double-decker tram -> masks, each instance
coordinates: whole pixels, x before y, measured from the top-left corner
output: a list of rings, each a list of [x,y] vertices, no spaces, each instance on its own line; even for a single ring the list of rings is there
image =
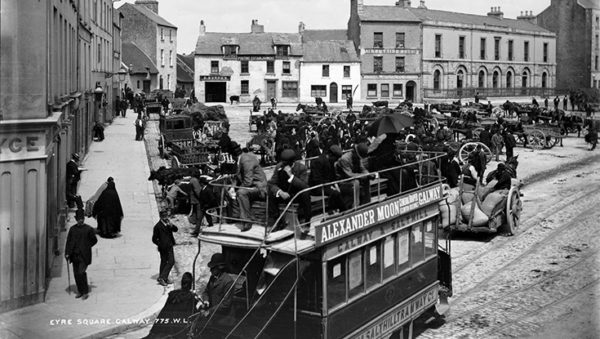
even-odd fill
[[[309,225],[300,223],[297,214],[297,200],[302,191],[290,199],[287,205],[280,205],[279,221],[285,222],[285,228],[272,232],[262,220],[261,212],[268,204],[259,201],[253,204],[254,220],[240,220],[227,193],[234,181],[227,177],[213,181],[213,186],[221,188],[222,205],[211,212],[220,220],[214,227],[205,228],[199,237],[200,241],[220,245],[226,262],[226,271],[234,281],[215,311],[207,316],[194,315],[188,331],[193,338],[407,338],[413,335],[412,321],[427,311],[445,312],[448,308],[447,299],[451,292],[450,246],[439,227],[440,219],[438,204],[442,199],[442,178],[439,173],[441,153],[421,152],[416,161],[397,167],[336,182],[354,185],[354,204],[349,210],[339,213],[327,213],[327,199],[322,186],[311,187],[312,217]],[[369,184],[370,200],[358,202],[358,191]],[[235,225],[240,222],[252,222],[252,228],[244,233]],[[390,180],[396,180],[399,187],[396,192],[389,189]],[[298,232],[309,227],[308,236]]]

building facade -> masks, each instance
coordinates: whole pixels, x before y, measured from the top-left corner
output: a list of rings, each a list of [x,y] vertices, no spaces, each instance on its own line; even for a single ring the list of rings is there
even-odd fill
[[[300,61],[302,57],[302,43],[300,34],[292,33],[265,33],[263,26],[258,24],[257,20],[252,20],[251,33],[220,33],[206,32],[206,26],[201,22],[199,35],[195,51],[194,78],[195,95],[199,101],[210,102],[227,102],[230,96],[239,96],[240,102],[251,102],[256,95],[264,102],[274,97],[281,102],[297,102],[299,97],[299,85]]]
[[[361,0],[352,0],[350,20],[348,26],[348,37],[354,41],[362,63],[362,99],[367,101],[384,100],[399,100],[422,101],[427,99],[472,97],[478,92],[483,96],[516,96],[543,95],[555,87],[556,61],[555,55],[556,45],[555,34],[532,23],[529,16],[517,20],[504,18],[499,8],[494,8],[487,16],[466,14],[427,9],[423,0],[418,8],[412,7],[409,0],[398,1],[395,6],[364,6]]]
[[[195,57],[193,53],[186,55],[177,54],[177,87],[183,89],[185,92],[185,97],[189,96],[194,87],[194,67]]]
[[[102,90],[107,73],[112,73],[112,37],[95,30],[106,28],[112,33],[112,3],[108,1],[74,0],[50,0],[42,3],[32,0],[2,0],[0,15],[0,80],[2,87],[0,94],[0,193],[0,222],[3,226],[0,231],[0,312],[42,301],[53,260],[60,254],[59,235],[64,234],[67,211],[66,198],[66,165],[72,152],[79,152],[83,158],[91,141],[91,129],[98,116],[97,108],[102,102],[102,96],[94,93],[98,81]],[[107,59],[95,57],[103,51],[110,51]]]
[[[134,4],[126,3],[117,9],[124,15],[122,26],[122,36],[123,42],[133,43],[145,54],[150,58],[158,71],[157,82],[150,84],[150,88],[142,87],[144,91],[148,92],[155,89],[161,89],[175,91],[177,79],[177,27],[158,15],[158,1],[154,0],[136,0]]]
[[[356,54],[353,42],[346,40],[312,40],[304,39],[303,48],[303,57],[300,63],[300,75],[299,98],[300,102],[313,102],[315,97],[321,97],[325,102],[336,103],[345,101],[348,96],[354,93],[360,93],[360,60]]]
[[[562,47],[557,50],[557,86],[565,89],[574,88],[600,88],[600,0],[552,0],[550,6],[540,13],[536,18],[539,25],[557,34],[557,44]]]

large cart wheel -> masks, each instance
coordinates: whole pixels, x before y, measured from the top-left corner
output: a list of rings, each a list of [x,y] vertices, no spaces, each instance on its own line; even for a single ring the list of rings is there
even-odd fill
[[[546,144],[546,138],[543,132],[539,130],[535,129],[537,130],[533,130],[527,135],[528,141],[528,145],[535,150],[540,150],[544,148]]]
[[[171,168],[180,168],[181,166],[180,162],[179,161],[177,156],[173,155],[171,159]]]
[[[545,147],[546,148],[551,148],[555,146],[559,142],[559,138],[558,138],[554,136],[546,136],[545,142],[546,140]]]
[[[473,130],[472,131],[473,139],[479,141],[480,139],[480,133],[485,129],[482,127],[478,127]]]
[[[486,156],[486,163],[490,162],[493,156],[491,150],[484,144],[480,142],[467,142],[460,148],[459,153],[459,157],[461,161],[465,163],[468,162],[469,155],[476,150],[477,145],[481,145],[484,152]]]
[[[505,230],[508,235],[513,235],[517,232],[520,225],[520,218],[522,210],[522,200],[521,200],[519,188],[515,186],[512,186],[508,194],[506,205],[506,221]]]

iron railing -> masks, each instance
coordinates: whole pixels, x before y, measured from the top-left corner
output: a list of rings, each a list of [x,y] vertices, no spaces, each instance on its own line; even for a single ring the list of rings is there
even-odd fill
[[[531,97],[535,96],[540,97],[546,97],[563,96],[569,93],[569,89],[557,88],[525,87],[513,87],[511,88],[462,88],[442,89],[424,88],[424,98],[435,99],[453,99],[468,98],[473,99],[478,92],[480,98],[501,97],[511,97],[522,96]]]

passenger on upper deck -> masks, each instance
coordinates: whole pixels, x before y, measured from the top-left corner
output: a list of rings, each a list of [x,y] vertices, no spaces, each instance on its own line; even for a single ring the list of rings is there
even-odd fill
[[[362,160],[368,156],[368,147],[366,143],[361,143],[354,146],[353,150],[344,154],[335,164],[336,175],[338,180],[357,177],[369,173]],[[354,181],[347,181],[339,185],[345,205],[345,209],[351,208],[354,201]],[[370,186],[369,177],[365,176],[358,181],[360,189],[359,192],[359,200],[361,205],[370,202]],[[377,173],[373,174],[377,177]]]
[[[335,171],[335,162],[343,155],[343,151],[339,145],[331,145],[327,152],[322,154],[316,159],[311,162],[310,167],[309,184],[311,187],[332,182],[336,180]],[[336,184],[332,185],[324,185],[323,190],[319,189],[316,189],[311,192],[312,195],[319,196],[323,193],[328,197],[327,212],[333,213],[337,209],[341,211],[345,211],[345,206],[341,196],[340,187]]]
[[[242,231],[249,231],[252,225],[251,221],[251,203],[256,200],[266,199],[267,182],[265,174],[257,158],[254,154],[247,152],[242,152],[241,148],[238,144],[233,151],[234,157],[238,157],[238,170],[237,175],[238,185],[237,198],[240,209],[240,219],[242,219]]]
[[[268,190],[269,194],[268,205],[268,225],[274,231],[284,227],[283,223],[275,224],[276,221],[280,214],[278,205],[282,202],[286,203],[299,192],[309,187],[308,184],[308,172],[306,166],[302,163],[296,160],[296,152],[291,149],[284,149],[280,155],[281,160],[276,166],[272,176],[268,183]],[[302,224],[307,223],[307,225],[303,225],[302,233],[307,233],[310,227],[311,211],[311,205],[310,194],[307,190],[299,196],[296,202],[298,203],[300,208],[298,217]]]

